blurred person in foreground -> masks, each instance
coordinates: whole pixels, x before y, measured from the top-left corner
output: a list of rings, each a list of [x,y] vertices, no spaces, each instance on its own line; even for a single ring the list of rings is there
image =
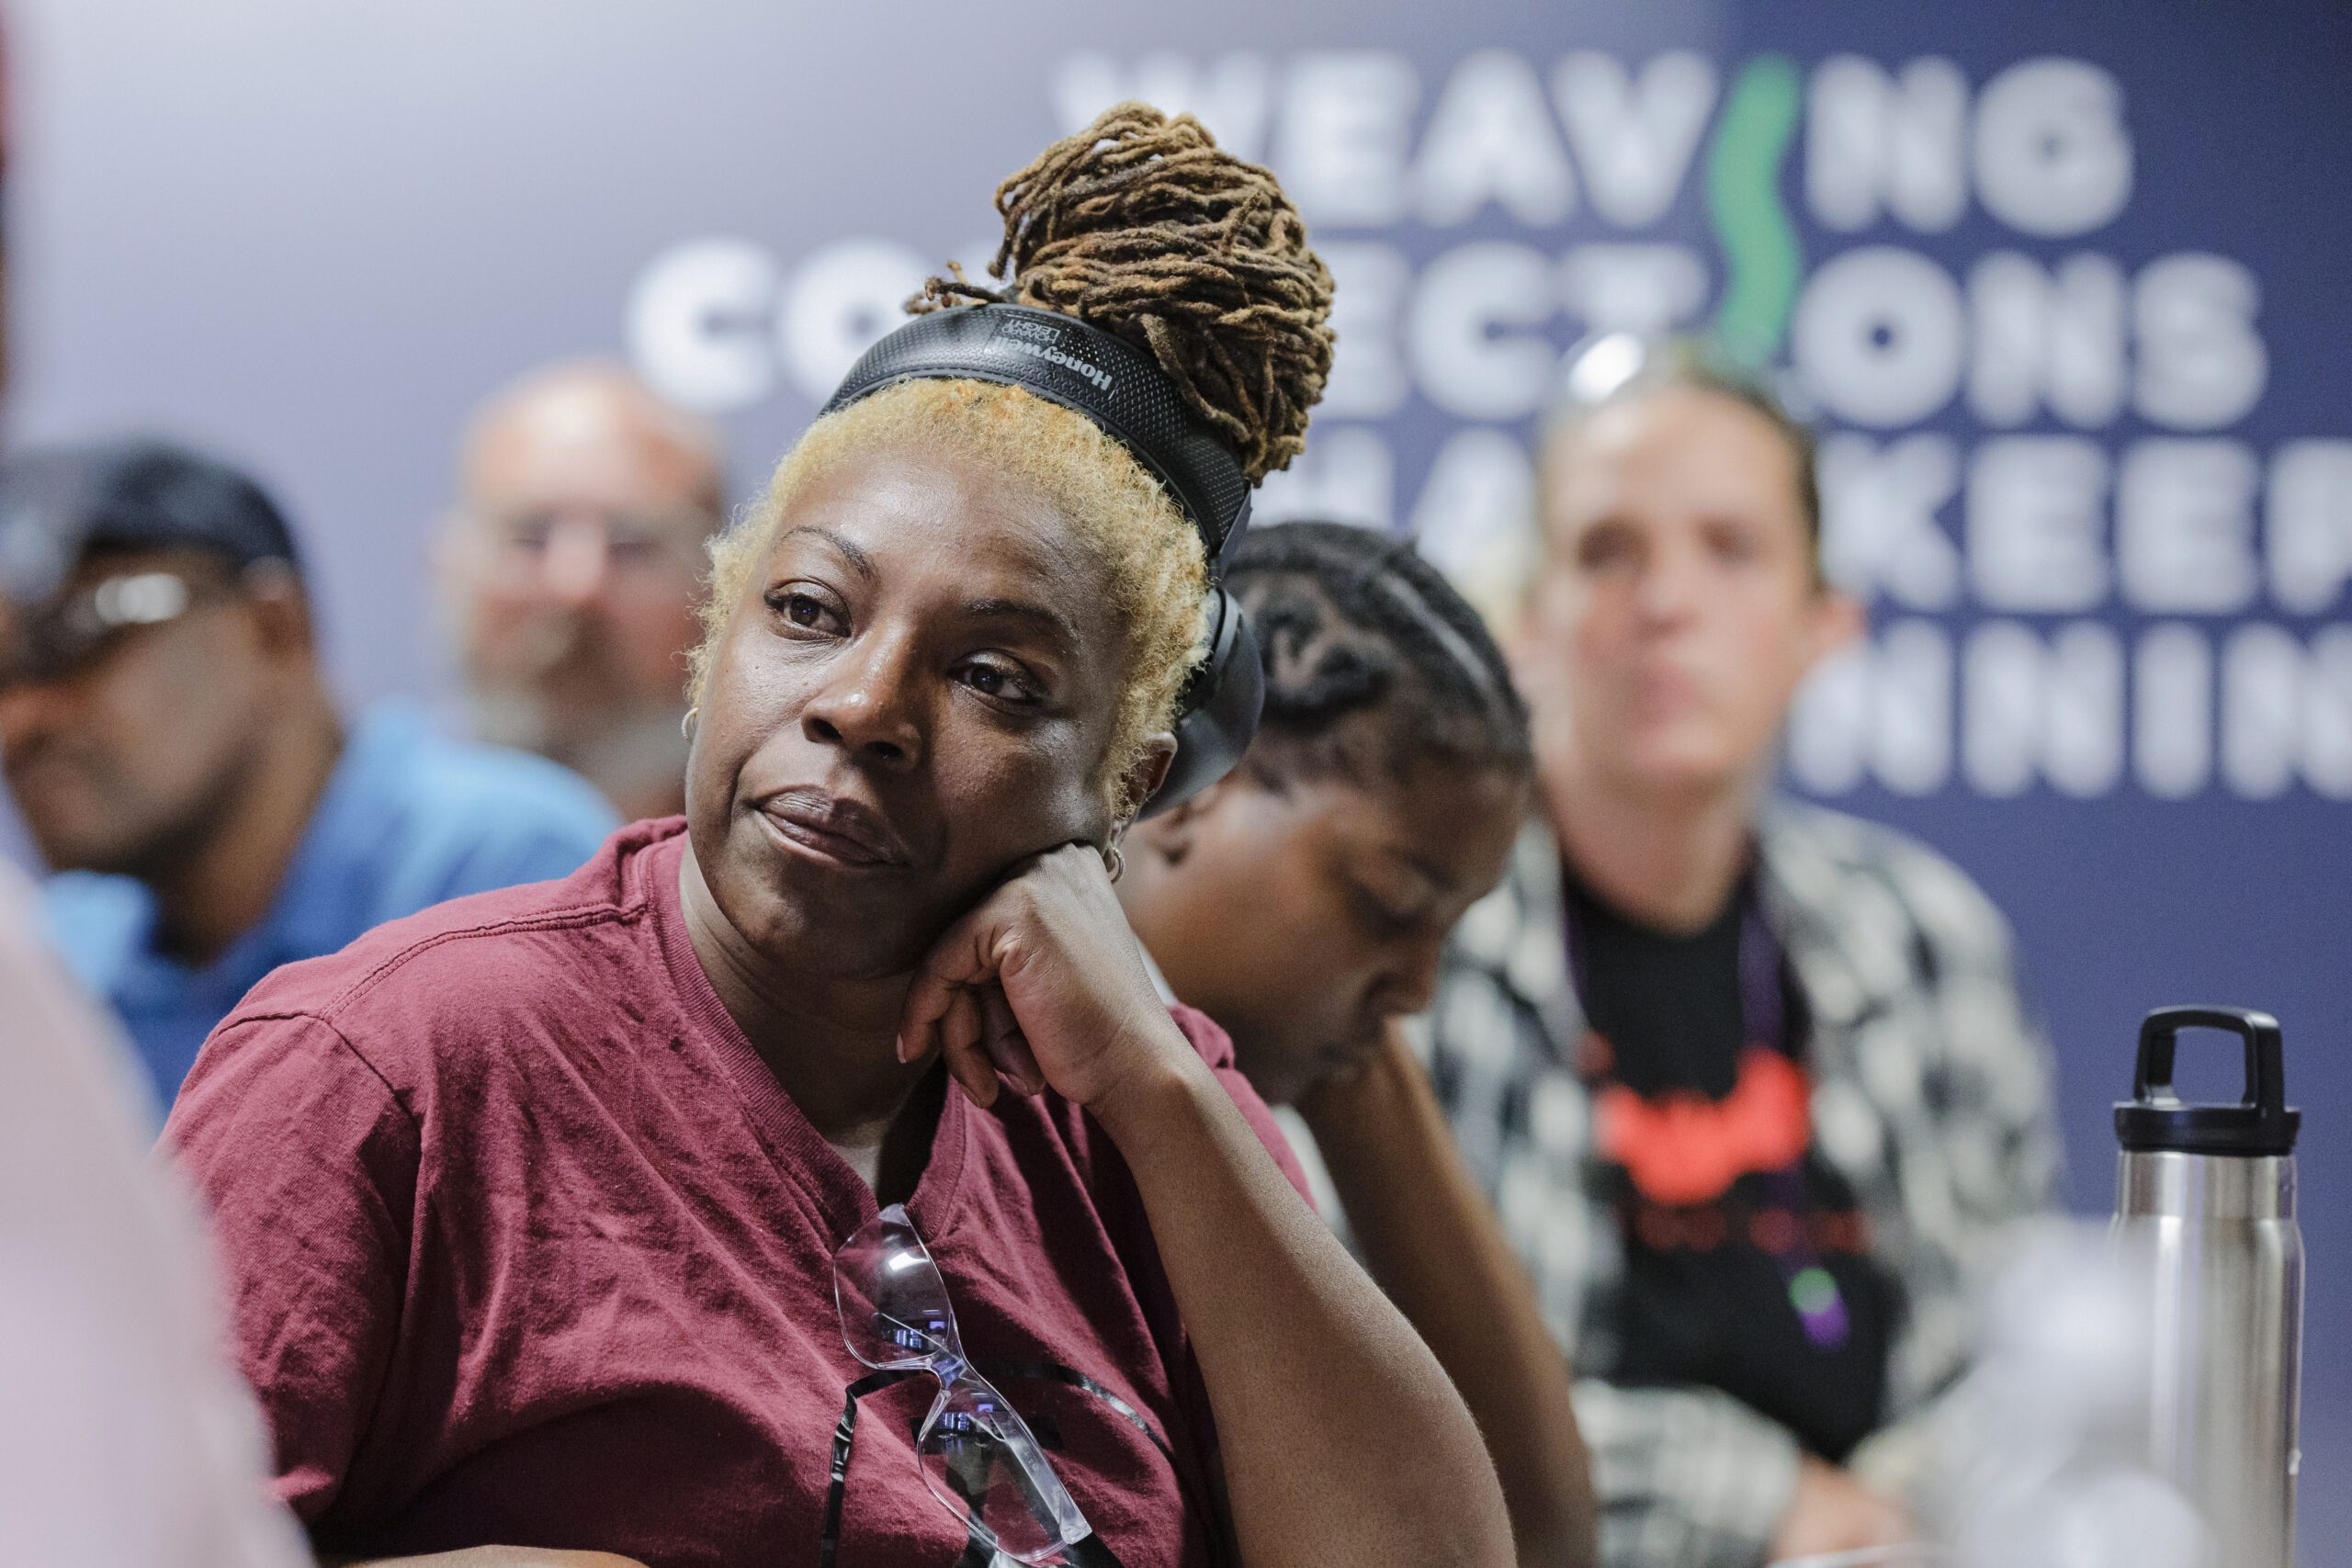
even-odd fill
[[[589,786],[542,759],[441,739],[407,707],[380,705],[346,728],[327,688],[296,543],[279,509],[252,479],[209,457],[158,443],[139,442],[28,453],[0,465],[0,553],[46,565],[17,605],[17,633],[0,651],[0,766],[34,844],[55,873],[46,892],[51,934],[77,976],[121,1016],[162,1102],[169,1104],[208,1032],[273,967],[338,948],[375,924],[466,893],[565,875],[594,852],[614,818]]]
[[[127,1562],[187,1568],[291,1568],[307,1561],[298,1531],[261,1488],[266,1445],[250,1394],[219,1357],[220,1326],[196,1211],[167,1170],[146,1160],[148,1131],[138,1110],[149,1098],[121,1039],[72,982],[40,936],[37,892],[13,867],[0,861],[0,1562],[53,1568],[112,1568]],[[9,604],[0,596],[0,641],[13,634]]]
[[[539,369],[496,395],[470,422],[462,446],[459,500],[444,519],[434,555],[442,610],[457,638],[470,721],[479,739],[534,751],[572,768],[602,791],[626,819],[672,816],[684,810],[685,660],[699,633],[695,612],[709,540],[723,520],[725,483],[718,434],[706,422],[667,405],[621,367],[580,360]]]
[[[1533,767],[1526,716],[1499,651],[1473,610],[1407,542],[1371,529],[1299,521],[1250,533],[1229,561],[1226,580],[1256,632],[1267,692],[1260,731],[1233,773],[1131,832],[1120,899],[1169,995],[1199,1007],[1232,1034],[1237,1064],[1269,1103],[1295,1106],[1314,1135],[1360,1257],[1437,1355],[1478,1422],[1504,1489],[1521,1564],[1584,1568],[1595,1560],[1590,1466],[1577,1435],[1566,1362],[1493,1212],[1455,1150],[1442,1110],[1397,1024],[1430,1004],[1442,942],[1463,912],[1498,883],[1528,805]]]
[[[209,1041],[165,1134],[209,1199],[237,1303],[237,1339],[277,1438],[278,1486],[322,1550],[427,1556],[512,1544],[605,1551],[668,1568],[790,1563],[927,1568],[994,1562],[1170,1568],[1491,1568],[1511,1555],[1506,1505],[1475,1422],[1430,1351],[1302,1200],[1298,1168],[1215,1023],[1155,994],[1111,884],[1121,837],[1176,761],[1176,720],[1210,604],[1209,552],[1255,481],[1298,452],[1330,363],[1329,276],[1272,175],[1219,151],[1196,122],[1126,103],[1050,149],[998,189],[1009,303],[945,278],[926,287],[930,338],[984,333],[1063,345],[992,374],[878,378],[813,423],[715,552],[684,818],[636,822],[565,883],[459,900],[275,976]],[[1159,405],[1231,510],[1170,487],[1081,389],[1111,384]]]
[[[1579,398],[1549,432],[1541,460],[1542,555],[1512,655],[1535,725],[1539,798],[1503,886],[1457,928],[1432,1013],[1432,1079],[1578,1368],[1578,1415],[1595,1461],[1604,1562],[1723,1568],[1911,1539],[1939,1399],[1963,1370],[1973,1337],[1967,1303],[2018,1222],[2051,1201],[2056,1159],[2043,1044],[2020,1010],[2006,925],[1966,876],[1923,847],[1882,828],[1770,796],[1778,739],[1802,677],[1860,631],[1860,608],[1823,581],[1811,440],[1760,388],[1688,350],[1611,339],[1587,353],[1569,374]]]
[[[0,1562],[59,1568],[109,1568],[130,1563],[203,1568],[290,1568],[306,1561],[299,1533],[261,1486],[266,1446],[250,1395],[219,1357],[219,1327],[194,1208],[163,1169],[144,1162],[147,1131],[133,1108],[146,1098],[119,1037],[73,985],[40,938],[35,892],[10,865],[0,868]]]
[[[35,892],[13,868],[0,862],[0,1562],[59,1568],[110,1568],[130,1563],[199,1568],[289,1568],[307,1561],[297,1529],[262,1488],[266,1445],[250,1394],[220,1358],[219,1326],[196,1211],[164,1169],[144,1161],[148,1131],[133,1108],[146,1098],[119,1037],[73,985],[40,938]]]

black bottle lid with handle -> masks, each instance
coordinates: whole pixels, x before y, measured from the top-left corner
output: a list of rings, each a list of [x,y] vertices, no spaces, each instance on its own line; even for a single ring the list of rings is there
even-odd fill
[[[2132,1099],[2114,1106],[2114,1122],[2120,1143],[2126,1151],[2170,1152],[2256,1157],[2291,1154],[2300,1126],[2300,1111],[2285,1105],[2280,1027],[2272,1015],[2249,1009],[2173,1005],[2150,1011],[2141,1027]],[[2238,1035],[2244,1043],[2245,1087],[2242,1101],[2233,1104],[2191,1103],[2181,1101],[2172,1085],[2178,1032],[2194,1028],[2216,1029]]]

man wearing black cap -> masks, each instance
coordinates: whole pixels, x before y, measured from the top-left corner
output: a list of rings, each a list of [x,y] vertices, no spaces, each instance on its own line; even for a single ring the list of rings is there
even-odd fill
[[[170,1100],[209,1029],[272,967],[337,949],[373,925],[464,893],[567,874],[598,845],[614,818],[584,783],[544,760],[443,739],[409,711],[379,706],[345,731],[322,672],[295,542],[279,510],[251,479],[209,459],[158,444],[28,453],[0,467],[0,587],[16,604],[15,633],[0,649],[0,764],[33,840],[54,871],[47,902],[53,936],[78,975],[119,1011],[164,1100]]]

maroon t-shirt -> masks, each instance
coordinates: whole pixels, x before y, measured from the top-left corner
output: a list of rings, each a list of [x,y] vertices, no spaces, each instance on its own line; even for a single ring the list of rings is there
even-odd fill
[[[843,1347],[831,1291],[835,1246],[876,1213],[873,1193],[802,1116],[718,1000],[688,944],[677,896],[684,824],[676,819],[626,828],[571,878],[458,900],[376,930],[339,953],[277,970],[212,1034],[182,1091],[165,1134],[209,1201],[232,1291],[238,1350],[274,1428],[278,1487],[322,1551],[407,1554],[497,1542],[614,1551],[657,1565],[838,1563],[838,1568],[944,1568],[981,1560],[920,1477],[910,1441],[938,1387],[928,1376],[871,1375]],[[1023,1416],[1096,1533],[1071,1562],[1139,1568],[1213,1562],[1215,1444],[1204,1390],[1130,1174],[1101,1128],[1059,1098],[1005,1095],[987,1112],[950,1091],[910,1212],[946,1278],[967,1354]],[[1295,1184],[1296,1164],[1214,1024],[1182,1008],[1177,1018]],[[827,1547],[829,1492],[838,1498],[838,1537]]]

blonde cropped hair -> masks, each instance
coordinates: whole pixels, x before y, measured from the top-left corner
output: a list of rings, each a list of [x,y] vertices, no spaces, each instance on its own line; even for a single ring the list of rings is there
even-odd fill
[[[812,483],[846,458],[888,447],[970,460],[1032,489],[1053,505],[1103,569],[1112,619],[1126,632],[1120,704],[1097,786],[1117,790],[1151,735],[1171,728],[1178,694],[1201,649],[1208,580],[1204,542],[1168,493],[1121,445],[1083,416],[1015,388],[965,380],[910,380],[884,389],[817,421],[779,465],[760,502],[712,544],[712,589],[701,606],[704,636],[691,657],[693,697],[699,702],[718,639],[793,502]],[[1112,795],[1114,813],[1125,818],[1139,804]]]

